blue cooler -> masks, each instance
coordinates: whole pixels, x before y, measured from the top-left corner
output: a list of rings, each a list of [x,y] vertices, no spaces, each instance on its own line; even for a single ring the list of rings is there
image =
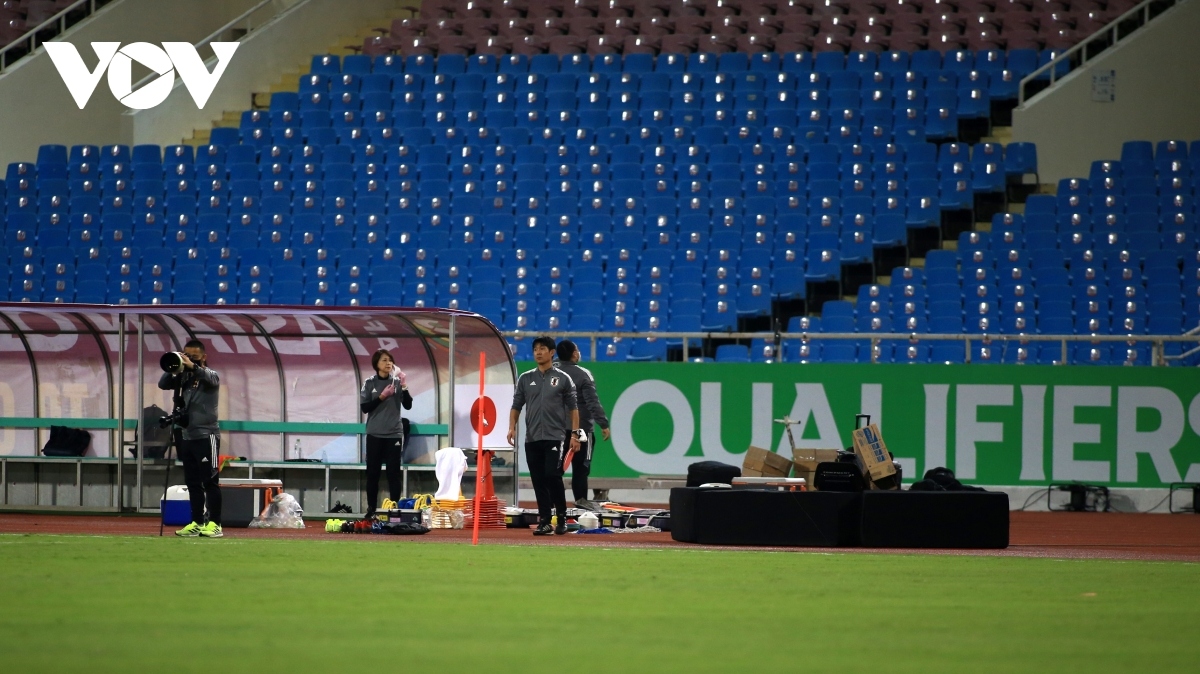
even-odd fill
[[[191,521],[190,500],[187,485],[176,485],[168,488],[165,500],[160,500],[160,507],[163,525],[188,525]]]

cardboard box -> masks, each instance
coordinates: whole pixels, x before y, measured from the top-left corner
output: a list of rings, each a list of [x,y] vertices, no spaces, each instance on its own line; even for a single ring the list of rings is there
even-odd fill
[[[872,481],[882,480],[895,475],[895,467],[876,424],[871,424],[865,428],[856,430],[852,432],[854,450],[862,462],[865,471]]]
[[[793,463],[789,459],[773,452],[758,447],[750,446],[745,454],[741,475],[749,477],[789,477]]]
[[[795,448],[793,452],[793,477],[805,478],[809,490],[815,489],[814,482],[815,471],[818,464],[824,462],[833,462],[837,460],[838,450],[828,449],[807,449]]]

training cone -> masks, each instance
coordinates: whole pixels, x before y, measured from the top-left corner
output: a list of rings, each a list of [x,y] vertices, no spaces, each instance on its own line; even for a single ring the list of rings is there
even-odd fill
[[[494,497],[479,499],[479,529],[506,529],[505,512],[506,504],[504,500]],[[468,501],[469,506],[464,513],[465,520],[464,526],[474,527],[475,515],[474,501]]]

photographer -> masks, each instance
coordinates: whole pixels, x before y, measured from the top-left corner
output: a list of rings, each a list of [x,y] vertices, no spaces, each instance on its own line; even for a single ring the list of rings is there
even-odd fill
[[[366,430],[366,485],[368,503],[366,517],[370,517],[375,513],[378,495],[378,486],[382,465],[386,463],[390,499],[397,502],[401,496],[401,465],[404,441],[401,409],[411,409],[413,399],[406,386],[406,375],[395,366],[393,356],[385,349],[378,349],[372,356],[372,365],[377,375],[365,380],[360,391],[360,410],[367,415]]]
[[[207,367],[206,353],[201,341],[194,339],[186,343],[183,353],[173,360],[172,370],[168,370],[169,353],[163,360],[164,373],[157,384],[161,390],[176,390],[175,409],[170,418],[174,420],[177,454],[183,465],[191,506],[192,522],[176,532],[176,536],[193,537],[221,537],[221,494],[218,479],[218,456],[220,443],[217,411],[219,396],[219,377],[217,372]],[[205,502],[210,517],[205,521]]]

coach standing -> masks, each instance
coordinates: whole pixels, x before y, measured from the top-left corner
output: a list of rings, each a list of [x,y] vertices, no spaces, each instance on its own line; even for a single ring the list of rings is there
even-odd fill
[[[558,367],[570,376],[575,384],[577,393],[580,423],[579,427],[583,432],[579,439],[580,448],[574,455],[571,463],[573,499],[577,506],[588,498],[588,480],[595,442],[594,424],[600,424],[604,440],[608,440],[610,436],[609,423],[598,397],[594,379],[590,371],[578,365],[582,354],[571,340],[563,340],[557,344]]]
[[[412,408],[413,399],[406,385],[406,374],[395,365],[394,358],[387,349],[380,348],[375,351],[371,360],[375,375],[364,381],[360,390],[360,411],[367,415],[366,430],[366,488],[368,507],[364,518],[369,519],[376,513],[380,475],[384,464],[386,464],[389,495],[392,501],[399,500],[402,490],[402,476],[401,467],[404,443],[402,411]]]
[[[579,427],[579,415],[575,385],[571,377],[554,365],[555,341],[548,337],[538,337],[533,341],[532,348],[537,368],[521,373],[516,382],[507,440],[515,448],[518,422],[522,408],[526,408],[525,454],[538,506],[539,524],[533,533],[537,536],[566,533],[566,500],[562,477],[564,470],[564,440],[570,436],[569,445],[571,451],[578,451],[579,445],[574,433]],[[551,527],[551,506],[557,511],[557,526]]]

